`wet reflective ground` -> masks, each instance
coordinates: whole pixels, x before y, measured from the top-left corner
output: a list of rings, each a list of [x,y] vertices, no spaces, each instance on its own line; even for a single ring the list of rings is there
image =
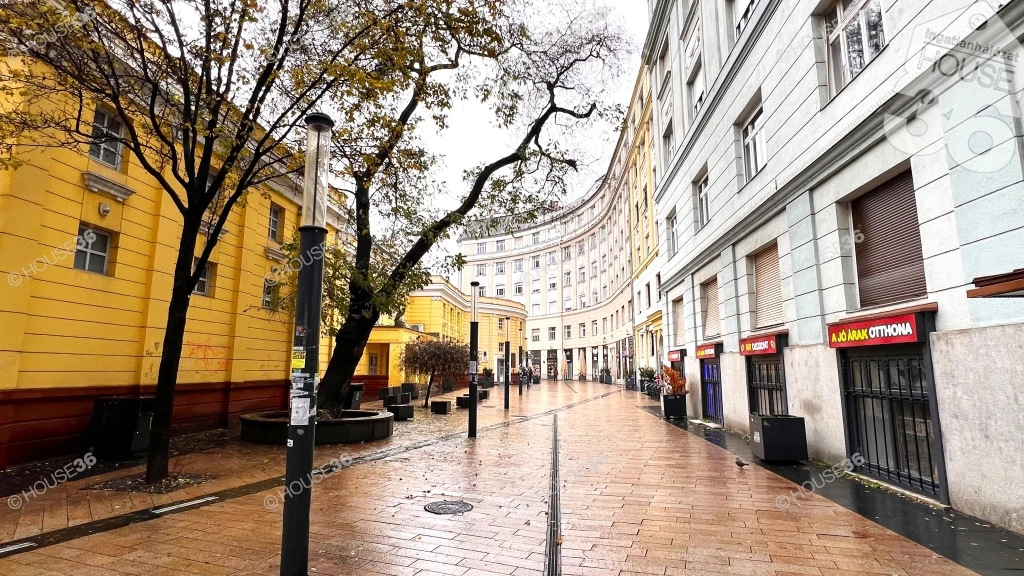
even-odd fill
[[[655,405],[643,396],[604,384],[551,382],[532,387],[521,399],[513,391],[511,411],[501,409],[501,387],[481,408],[479,438],[465,438],[465,412],[433,417],[419,408],[413,421],[396,423],[396,436],[382,443],[338,448],[355,460],[351,466],[326,475],[314,484],[311,529],[311,574],[363,574],[487,576],[540,574],[550,554],[559,554],[563,573],[625,576],[638,573],[690,576],[727,574],[786,575],[890,574],[913,576],[975,574],[955,562],[995,556],[966,549],[952,556],[938,545],[951,539],[937,530],[932,548],[907,540],[901,525],[921,527],[944,521],[942,513],[914,515],[880,499],[873,489],[849,487],[834,500],[813,493],[786,507],[777,506],[779,497],[790,494],[809,468],[791,468],[785,478],[759,465],[738,469],[729,436],[716,440],[726,449],[664,421],[647,410]],[[121,574],[277,574],[279,570],[283,457],[282,449],[231,443],[185,456],[180,468],[186,472],[218,474],[218,479],[156,502],[157,496],[93,495],[72,481],[16,514],[4,507],[0,519],[8,544],[35,544],[0,557],[0,574],[116,575]],[[546,544],[554,413],[558,414],[560,539],[554,553]],[[443,499],[469,502],[474,508],[460,515],[435,515],[423,506]],[[856,503],[872,502],[878,518],[865,517],[848,509]],[[328,462],[339,454],[318,449],[317,463]],[[72,513],[83,507],[97,509],[94,516]],[[159,507],[187,505],[164,513]]]

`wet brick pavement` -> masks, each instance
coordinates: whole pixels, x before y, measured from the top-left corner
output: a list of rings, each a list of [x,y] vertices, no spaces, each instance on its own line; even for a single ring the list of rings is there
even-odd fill
[[[520,404],[513,393],[512,417],[501,410],[499,387],[480,411],[481,434],[474,441],[464,437],[465,413],[433,418],[419,410],[413,423],[396,423],[396,436],[386,443],[317,451],[320,463],[342,452],[366,454],[393,447],[387,458],[366,461],[332,474],[314,486],[310,574],[359,574],[487,576],[541,574],[544,562],[552,431],[551,410],[579,403],[559,412],[559,436],[562,570],[564,574],[609,575],[655,574],[689,576],[722,575],[848,575],[953,576],[972,572],[813,493],[787,509],[777,508],[776,499],[791,492],[795,485],[759,466],[735,467],[733,454],[646,413],[640,407],[653,405],[647,398],[606,385],[572,382],[573,392],[564,383],[535,385]],[[282,508],[270,505],[282,489],[272,489],[0,558],[0,576],[51,575],[278,574]],[[231,443],[225,447],[186,456],[185,471],[219,473],[214,483],[233,484],[281,474],[282,450]],[[445,498],[473,503],[473,510],[456,516],[433,515],[422,508],[428,503]],[[81,505],[83,491],[68,485],[62,491],[68,512]],[[215,491],[205,484],[171,498],[179,500]],[[447,434],[452,435],[414,449],[399,449]],[[138,506],[130,495],[118,494],[123,507]],[[31,532],[20,519],[16,531]],[[48,527],[44,509],[40,526]]]

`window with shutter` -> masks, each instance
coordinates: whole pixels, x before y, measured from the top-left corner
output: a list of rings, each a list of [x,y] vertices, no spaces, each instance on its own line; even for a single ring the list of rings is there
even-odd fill
[[[783,305],[779,267],[779,261],[777,244],[772,246],[754,256],[755,302],[755,328],[763,328],[784,323],[783,310]]]
[[[709,339],[720,334],[719,301],[717,278],[703,285],[702,288],[704,303],[704,339]]]
[[[913,181],[909,171],[892,179],[852,202],[852,210],[855,233],[864,239],[854,246],[861,308],[925,297],[927,292]]]
[[[674,332],[674,345],[680,345],[684,344],[685,336],[685,311],[683,298],[680,298],[672,302],[672,308]]]

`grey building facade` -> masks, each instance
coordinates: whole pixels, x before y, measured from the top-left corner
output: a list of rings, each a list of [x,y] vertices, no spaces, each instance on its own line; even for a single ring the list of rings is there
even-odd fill
[[[1024,2],[1003,5],[958,1],[866,0],[835,3],[806,0],[663,0],[653,2],[644,59],[650,70],[655,109],[653,130],[658,164],[655,193],[662,243],[660,251],[667,351],[680,351],[689,383],[688,416],[748,434],[751,412],[804,417],[811,458],[834,463],[858,453],[866,459],[860,473],[1024,533],[1024,369],[1019,351],[1024,340],[1024,299],[968,298],[975,278],[1024,268],[1024,151],[1021,106],[1020,38],[1024,32]]]

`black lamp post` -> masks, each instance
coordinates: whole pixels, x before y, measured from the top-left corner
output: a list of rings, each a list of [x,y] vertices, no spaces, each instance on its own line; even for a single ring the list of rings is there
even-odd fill
[[[472,292],[471,299],[471,314],[470,331],[469,394],[470,398],[469,405],[468,438],[475,438],[477,434],[477,417],[478,395],[477,382],[478,360],[478,347],[479,325],[478,310],[479,282],[473,281],[471,285]]]
[[[327,231],[326,224],[328,162],[331,133],[334,123],[327,115],[317,113],[306,116],[307,136],[302,216],[299,229],[301,266],[298,272],[295,333],[293,342],[290,407],[286,462],[286,493],[284,498],[281,561],[280,576],[307,576],[308,568],[311,495],[315,423],[323,276],[323,249]]]
[[[523,330],[521,324],[519,330],[520,335],[519,342],[519,359],[521,367],[519,376],[519,395],[522,396],[523,392],[523,379],[526,366],[527,366],[525,358],[523,356],[523,348],[522,344],[523,340]]]
[[[505,353],[505,371],[504,380],[505,384],[504,389],[504,410],[510,410],[510,376],[511,372],[510,347],[510,342],[508,336],[511,329],[510,322],[510,316],[505,316],[505,335],[506,337],[504,345]]]

